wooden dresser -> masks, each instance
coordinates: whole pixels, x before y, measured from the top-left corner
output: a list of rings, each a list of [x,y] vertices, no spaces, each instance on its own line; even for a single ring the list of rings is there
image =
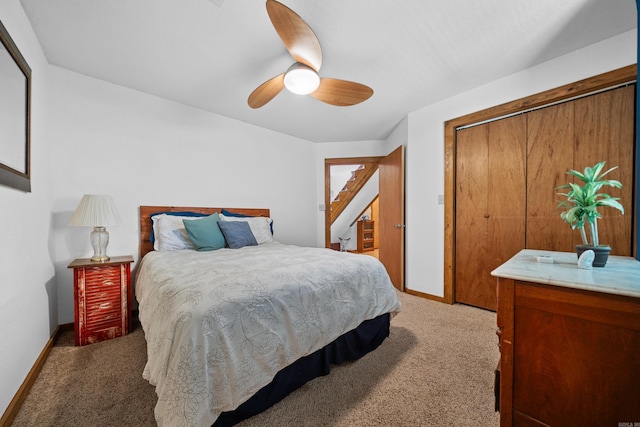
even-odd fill
[[[359,220],[357,223],[357,252],[364,252],[371,251],[375,249],[374,240],[374,221],[370,220]]]
[[[576,253],[523,250],[490,274],[498,278],[498,296],[497,325],[501,355],[498,394],[501,426],[633,426],[640,422],[640,262],[630,257],[610,257],[606,267],[590,270],[578,269]],[[553,264],[537,262],[540,255],[553,257]]]
[[[80,346],[97,342],[128,334],[131,327],[131,302],[132,294],[130,284],[130,266],[133,261],[133,256],[112,257],[108,262],[93,262],[89,259],[77,259],[70,263],[68,268],[73,268],[74,274],[74,315],[75,345]]]

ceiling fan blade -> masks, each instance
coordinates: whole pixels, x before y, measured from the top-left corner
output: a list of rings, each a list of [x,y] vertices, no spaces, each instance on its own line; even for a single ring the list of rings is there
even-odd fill
[[[256,88],[250,95],[248,99],[248,103],[250,107],[255,109],[261,107],[267,103],[280,93],[284,87],[284,73],[283,73],[265,82]]]
[[[319,41],[313,31],[302,18],[293,11],[287,7],[275,0],[267,0],[266,5],[270,19],[276,31],[287,49],[295,60],[312,68],[317,72],[320,68],[322,63],[322,53]]]
[[[321,78],[319,87],[309,95],[323,102],[336,106],[351,106],[362,102],[373,96],[373,91],[369,86],[354,82],[329,78]]]

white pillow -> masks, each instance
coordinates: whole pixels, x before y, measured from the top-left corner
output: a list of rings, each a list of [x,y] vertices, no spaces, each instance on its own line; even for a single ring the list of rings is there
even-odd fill
[[[272,219],[267,217],[233,217],[220,214],[221,219],[224,221],[246,221],[248,224],[258,244],[270,243],[274,241],[270,226],[272,222]]]
[[[170,251],[188,249],[196,249],[189,237],[184,226],[183,219],[190,220],[198,219],[200,217],[190,217],[162,214],[152,216],[154,233],[154,250],[159,251]]]

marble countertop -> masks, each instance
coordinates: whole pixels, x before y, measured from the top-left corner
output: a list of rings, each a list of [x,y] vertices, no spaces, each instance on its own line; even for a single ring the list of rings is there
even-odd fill
[[[499,277],[593,291],[636,297],[640,298],[640,261],[630,257],[610,256],[604,268],[582,269],[577,266],[577,255],[573,252],[560,252],[524,249],[492,272],[492,276]],[[538,256],[545,256],[553,258],[553,263],[538,262]]]

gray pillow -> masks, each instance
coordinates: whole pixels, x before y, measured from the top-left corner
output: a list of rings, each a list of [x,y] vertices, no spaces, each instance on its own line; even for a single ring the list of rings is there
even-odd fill
[[[255,246],[258,245],[247,221],[219,221],[218,225],[227,243],[231,249],[237,249],[246,246]]]

